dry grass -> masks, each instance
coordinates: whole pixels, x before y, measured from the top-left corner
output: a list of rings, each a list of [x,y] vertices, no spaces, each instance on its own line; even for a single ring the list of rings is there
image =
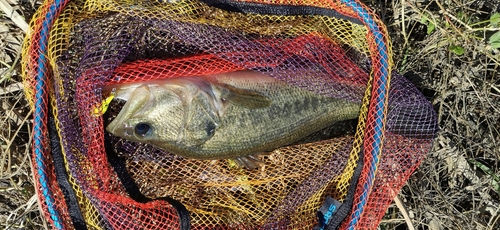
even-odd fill
[[[24,35],[22,21],[14,22],[11,18],[12,14],[1,12],[0,19],[0,136],[0,229],[42,229],[42,220],[38,208],[33,186],[32,175],[30,167],[30,133],[32,123],[31,110],[26,101],[22,92],[23,87],[20,76],[20,51]],[[27,17],[33,13],[35,9],[32,4],[25,0],[21,6],[14,1],[5,1],[15,9],[18,14]]]
[[[398,196],[398,202],[391,206],[380,226],[381,229],[500,229],[500,164],[500,110],[500,76],[499,72],[500,50],[493,48],[489,41],[493,34],[499,31],[499,26],[490,20],[493,13],[500,11],[500,0],[365,0],[384,20],[388,26],[393,43],[394,58],[397,70],[402,73],[411,72],[408,76],[432,102],[438,112],[441,130],[432,151]],[[43,224],[37,208],[29,164],[29,143],[31,124],[30,109],[23,97],[20,82],[19,55],[23,32],[9,17],[2,13],[0,17],[0,112],[0,209],[0,228],[23,229],[42,229]],[[2,0],[13,6],[21,16],[28,18],[34,13],[35,1]]]
[[[382,229],[467,229],[500,229],[499,183],[500,169],[499,161],[500,155],[500,75],[498,71],[500,67],[500,50],[488,42],[494,33],[500,33],[500,25],[490,20],[494,12],[500,12],[500,1],[440,0],[430,1],[400,0],[398,1],[379,1],[370,3],[378,6],[390,30],[396,63],[396,67],[400,73],[413,72],[407,75],[424,93],[433,104],[438,114],[440,132],[431,153],[412,177],[399,195],[402,205],[409,215],[410,222],[404,219],[400,208],[390,208],[382,225]]]

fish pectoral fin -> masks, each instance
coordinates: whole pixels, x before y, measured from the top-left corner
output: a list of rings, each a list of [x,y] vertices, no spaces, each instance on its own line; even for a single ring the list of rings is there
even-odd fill
[[[253,108],[263,108],[268,106],[271,104],[271,100],[267,97],[258,92],[246,89],[239,88],[226,84],[221,87],[227,89],[222,91],[221,97],[226,100],[226,101],[243,107],[255,109]]]
[[[253,154],[254,155],[250,155],[236,158],[237,159],[232,159],[237,165],[239,167],[245,168],[249,170],[253,170],[258,168],[259,166],[263,164],[262,160],[258,158],[259,157],[257,156],[261,154]]]

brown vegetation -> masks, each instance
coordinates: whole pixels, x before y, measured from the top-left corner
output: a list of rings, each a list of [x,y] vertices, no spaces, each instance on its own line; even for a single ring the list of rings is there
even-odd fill
[[[381,17],[388,27],[392,41],[396,71],[403,73],[420,88],[432,103],[438,113],[440,130],[433,149],[417,171],[407,183],[381,223],[380,229],[500,229],[500,97],[500,15],[494,13],[500,11],[500,0],[363,0]],[[23,20],[13,19],[13,14],[0,12],[0,126],[0,228],[23,229],[39,229],[44,227],[44,223],[38,212],[31,174],[29,153],[30,131],[32,125],[31,110],[23,96],[19,64],[20,48],[24,34]],[[0,0],[0,4],[8,4],[27,22],[40,2],[36,1]]]

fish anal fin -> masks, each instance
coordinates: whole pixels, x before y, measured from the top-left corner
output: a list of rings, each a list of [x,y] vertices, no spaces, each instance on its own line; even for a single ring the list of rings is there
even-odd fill
[[[237,166],[241,168],[245,168],[248,170],[254,170],[258,168],[264,164],[264,162],[257,156],[262,155],[267,155],[270,153],[264,152],[262,153],[252,154],[250,155],[239,157],[231,160],[234,161],[237,165]]]

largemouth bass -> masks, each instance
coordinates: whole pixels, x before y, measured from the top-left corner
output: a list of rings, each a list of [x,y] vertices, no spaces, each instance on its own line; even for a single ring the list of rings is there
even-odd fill
[[[299,88],[257,72],[247,71],[238,71],[229,73],[194,77],[185,77],[113,86],[116,97],[127,101],[115,119],[105,129],[112,134],[133,141],[147,143],[188,158],[207,159],[234,159],[250,168],[254,166],[251,159],[255,159],[254,154],[271,151],[275,149],[295,142],[338,121],[358,118],[360,104],[341,99],[324,96]]]

